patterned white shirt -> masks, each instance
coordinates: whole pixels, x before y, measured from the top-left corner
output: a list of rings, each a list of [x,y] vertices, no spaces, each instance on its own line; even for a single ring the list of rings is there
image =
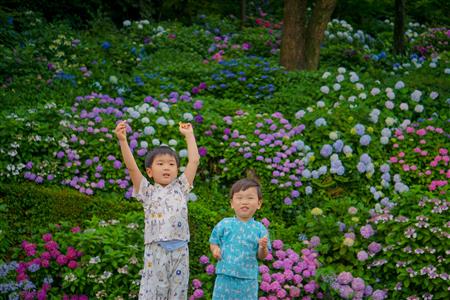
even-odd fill
[[[153,185],[149,183],[147,179],[143,177],[137,194],[133,189],[133,197],[137,198],[143,205],[145,217],[145,230],[144,234],[145,244],[149,244],[158,241],[169,241],[174,240],[189,241],[190,237],[188,222],[187,205],[188,193],[194,188],[189,183],[184,173],[165,187],[156,183]]]

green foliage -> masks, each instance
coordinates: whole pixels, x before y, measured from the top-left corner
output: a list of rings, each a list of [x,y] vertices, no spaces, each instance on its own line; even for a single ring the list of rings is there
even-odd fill
[[[8,227],[7,231],[2,232],[5,236],[3,242],[7,242],[8,246],[19,244],[21,240],[27,238],[41,230],[43,224],[58,224],[63,221],[74,226],[80,225],[86,220],[94,216],[101,218],[115,218],[125,212],[138,210],[139,206],[135,203],[130,203],[114,196],[109,197],[107,196],[91,198],[70,189],[64,188],[53,188],[27,183],[23,183],[19,186],[15,184],[0,183],[0,202],[2,209],[2,218]],[[1,257],[4,258],[8,255],[8,251],[1,251]]]
[[[421,294],[425,290],[434,295],[438,299],[446,299],[444,279],[440,276],[448,271],[449,265],[447,260],[443,259],[448,248],[448,216],[446,212],[449,203],[445,196],[439,196],[434,193],[422,193],[419,186],[415,186],[405,195],[394,199],[397,205],[391,212],[390,218],[381,222],[377,227],[377,237],[385,243],[385,250],[376,260],[386,261],[383,267],[383,276],[388,276],[385,280],[393,286],[399,283],[405,288],[394,291],[392,296],[401,298],[414,294]]]

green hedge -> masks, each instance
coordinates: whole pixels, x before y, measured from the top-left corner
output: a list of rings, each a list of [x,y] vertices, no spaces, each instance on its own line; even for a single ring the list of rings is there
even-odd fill
[[[115,196],[102,197],[98,196],[90,197],[73,190],[66,188],[40,186],[32,183],[8,184],[0,183],[0,219],[3,220],[0,224],[2,242],[0,245],[0,258],[6,255],[10,247],[19,244],[24,237],[29,237],[52,224],[57,224],[63,221],[74,226],[81,225],[84,221],[89,220],[94,216],[104,219],[118,218],[121,214],[142,209],[138,202],[129,202]]]

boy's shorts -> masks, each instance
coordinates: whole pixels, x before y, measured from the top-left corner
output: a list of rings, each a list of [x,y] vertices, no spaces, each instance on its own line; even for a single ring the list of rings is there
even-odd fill
[[[216,277],[213,294],[213,300],[258,300],[258,283],[257,279],[244,279],[225,275],[219,274]]]
[[[166,250],[156,242],[145,245],[144,262],[144,266],[141,281],[139,296],[139,300],[183,300],[187,299],[189,275],[189,253],[187,244],[182,247],[172,251]]]

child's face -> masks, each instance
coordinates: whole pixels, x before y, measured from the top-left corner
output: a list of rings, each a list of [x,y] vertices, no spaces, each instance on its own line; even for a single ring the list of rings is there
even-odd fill
[[[175,180],[178,174],[178,169],[176,160],[173,156],[166,154],[162,154],[164,155],[159,155],[155,157],[152,163],[151,167],[147,168],[147,175],[151,178],[157,183],[163,186],[170,184],[174,180]]]
[[[251,187],[246,190],[234,193],[231,202],[231,207],[233,208],[238,219],[242,221],[247,221],[252,218],[254,214],[261,206],[261,199],[259,199],[256,187]]]

